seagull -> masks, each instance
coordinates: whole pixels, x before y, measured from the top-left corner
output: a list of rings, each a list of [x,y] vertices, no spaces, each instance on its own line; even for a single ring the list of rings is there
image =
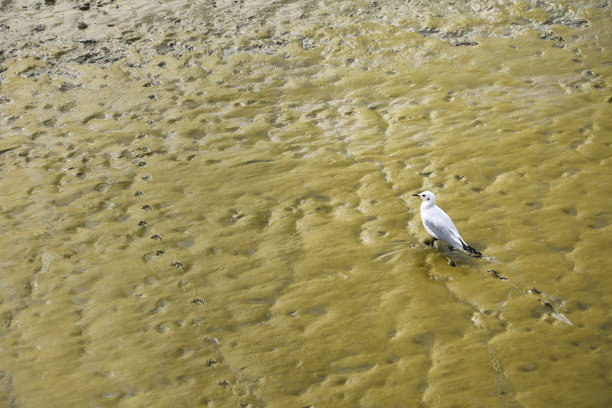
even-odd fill
[[[482,254],[470,246],[463,240],[451,219],[444,211],[435,204],[435,195],[429,191],[425,191],[411,196],[419,196],[423,200],[420,208],[420,212],[423,224],[428,233],[433,236],[433,241],[438,240],[442,241],[471,255],[482,258]]]

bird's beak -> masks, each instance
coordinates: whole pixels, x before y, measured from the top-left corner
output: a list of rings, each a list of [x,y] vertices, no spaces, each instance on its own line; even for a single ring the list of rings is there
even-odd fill
[[[412,196],[416,196],[420,197],[420,195],[415,193],[416,194],[412,194]]]

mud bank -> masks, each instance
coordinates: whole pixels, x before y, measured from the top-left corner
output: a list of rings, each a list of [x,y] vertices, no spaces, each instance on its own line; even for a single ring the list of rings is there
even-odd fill
[[[0,305],[1,316],[0,399],[9,407],[47,406],[386,407],[533,407],[548,406],[599,407],[612,405],[610,260],[610,144],[612,140],[612,20],[608,2],[499,2],[357,1],[312,2],[59,1],[3,1],[0,6]],[[428,248],[413,192],[433,190],[468,242],[487,256],[474,260],[446,247]]]

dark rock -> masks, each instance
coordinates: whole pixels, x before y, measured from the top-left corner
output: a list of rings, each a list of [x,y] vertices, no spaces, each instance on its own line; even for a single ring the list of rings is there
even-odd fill
[[[552,41],[556,41],[563,42],[564,40],[563,38],[557,35],[551,31],[551,32],[546,33],[542,33],[538,36],[542,39]]]
[[[90,3],[88,2],[82,2],[84,3],[79,3],[77,6],[78,10],[85,11],[91,10],[90,9]]]
[[[456,47],[463,46],[477,46],[478,44],[478,42],[472,41],[462,40],[464,41],[455,41],[450,43],[451,45]]]
[[[558,15],[547,19],[543,24],[548,25],[558,24],[563,25],[567,27],[578,28],[583,28],[588,26],[588,21],[584,19],[574,19],[567,17],[564,15]]]
[[[572,20],[569,20],[562,22],[563,25],[571,27],[582,28],[586,26],[588,26],[588,21],[583,19],[576,19]]]
[[[74,62],[78,64],[82,64],[86,63],[90,61],[98,55],[95,53],[85,53],[87,54],[83,54],[72,60]]]
[[[134,156],[138,158],[139,158],[152,155],[153,154],[152,149],[146,146],[144,146],[137,149],[138,150],[143,153],[136,153]]]
[[[418,31],[418,33],[425,36],[438,33],[440,32],[440,30],[436,28],[430,27],[426,27]]]
[[[133,36],[123,39],[124,43],[128,44],[128,45],[133,43],[141,39],[141,36],[139,35],[133,35]]]
[[[74,42],[77,42],[86,45],[93,45],[97,44],[97,40],[92,39],[88,39],[78,38],[80,39],[75,39]]]
[[[83,30],[89,27],[88,26],[87,24],[83,22],[79,22],[77,25],[77,28],[81,30]]]

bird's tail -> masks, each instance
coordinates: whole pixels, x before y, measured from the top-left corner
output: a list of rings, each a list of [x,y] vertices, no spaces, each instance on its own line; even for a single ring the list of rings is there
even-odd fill
[[[482,257],[482,254],[478,251],[472,247],[466,244],[467,243],[462,243],[463,245],[463,249],[471,255],[472,255],[479,258]]]

